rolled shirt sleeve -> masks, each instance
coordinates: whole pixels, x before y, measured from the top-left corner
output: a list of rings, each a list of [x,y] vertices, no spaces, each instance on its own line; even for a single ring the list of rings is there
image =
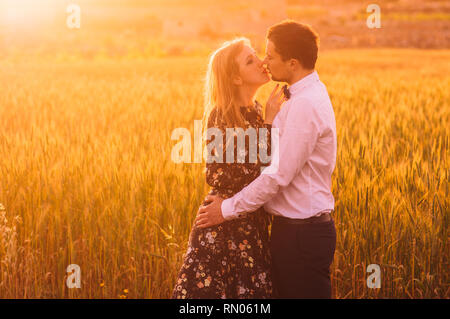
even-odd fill
[[[321,119],[317,108],[307,97],[300,97],[288,102],[284,107],[286,110],[283,123],[280,119],[279,137],[278,144],[274,136],[276,133],[272,130],[272,157],[271,164],[265,168],[259,177],[232,197],[223,201],[221,206],[223,217],[228,220],[241,217],[241,213],[254,211],[265,204],[279,191],[280,187],[287,186],[300,171],[311,155],[315,147],[321,131]],[[278,129],[274,123],[273,128]]]

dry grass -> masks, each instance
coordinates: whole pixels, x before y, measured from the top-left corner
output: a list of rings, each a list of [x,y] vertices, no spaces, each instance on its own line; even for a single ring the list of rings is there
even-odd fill
[[[3,61],[0,76],[2,87],[0,98],[0,202],[4,207],[0,212],[0,298],[168,298],[174,284],[197,208],[208,189],[205,183],[201,164],[173,164],[170,159],[171,149],[176,142],[169,139],[175,127],[186,127],[193,131],[193,121],[202,117],[201,81],[206,64],[206,57],[186,57],[133,60],[59,61],[37,60]],[[450,173],[449,158],[450,71],[448,63],[450,51],[378,50],[327,51],[320,59],[319,73],[329,90],[335,110],[338,130],[338,157],[333,179],[333,190],[336,200],[337,251],[332,269],[333,293],[336,298],[449,298],[448,262],[449,190]],[[383,272],[381,290],[366,289],[366,266],[372,263],[380,264]],[[82,289],[68,289],[65,284],[66,268],[71,262],[81,266]],[[259,99],[263,101],[270,89],[270,84],[262,90]]]

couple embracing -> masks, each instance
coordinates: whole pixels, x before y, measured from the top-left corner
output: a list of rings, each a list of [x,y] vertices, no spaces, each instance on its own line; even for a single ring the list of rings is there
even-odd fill
[[[270,145],[270,133],[267,148],[272,154],[272,162],[267,166],[259,157],[253,162],[249,161],[249,145],[245,145],[246,161],[230,163],[206,161],[206,181],[212,188],[199,210],[190,235],[188,247],[174,287],[172,298],[188,299],[193,298],[331,298],[330,266],[334,256],[336,241],[335,225],[331,214],[334,209],[334,198],[331,191],[331,176],[335,167],[337,142],[334,111],[326,89],[315,70],[319,40],[317,34],[308,26],[288,19],[271,27],[267,32],[266,55],[263,61],[258,57],[247,39],[240,38],[227,42],[211,55],[205,83],[205,116],[208,128],[218,128],[225,134],[227,128],[277,129],[278,137],[277,145]],[[286,82],[289,86],[276,85],[265,106],[264,118],[261,104],[254,100],[257,90],[271,79],[277,82]],[[212,152],[225,152],[226,146]]]

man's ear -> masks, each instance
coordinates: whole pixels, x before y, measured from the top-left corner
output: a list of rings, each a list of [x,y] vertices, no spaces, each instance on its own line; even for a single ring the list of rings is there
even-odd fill
[[[235,85],[242,85],[243,82],[241,77],[237,76],[238,77],[234,77],[233,82]]]
[[[295,70],[299,68],[300,66],[301,68],[301,66],[300,62],[296,59],[290,59],[289,63],[290,67],[294,69]]]

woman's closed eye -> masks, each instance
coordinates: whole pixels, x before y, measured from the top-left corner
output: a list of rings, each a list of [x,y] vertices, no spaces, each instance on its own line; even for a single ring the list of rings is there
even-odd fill
[[[255,58],[256,60],[257,58],[256,54],[254,51],[252,56],[249,56],[249,57],[246,64],[249,65],[253,63]]]

